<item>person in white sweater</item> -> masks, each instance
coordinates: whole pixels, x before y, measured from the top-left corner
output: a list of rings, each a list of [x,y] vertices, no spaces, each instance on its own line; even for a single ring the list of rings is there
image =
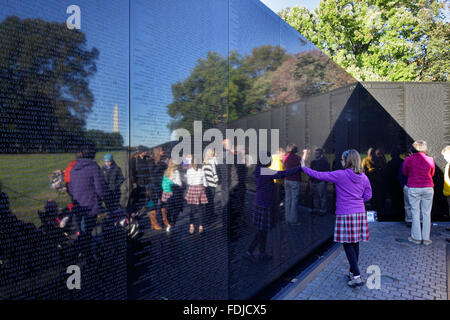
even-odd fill
[[[191,168],[187,170],[186,176],[188,188],[185,198],[190,207],[190,227],[189,231],[192,235],[195,230],[195,224],[199,225],[198,232],[203,232],[204,205],[208,203],[205,191],[205,187],[207,186],[205,176],[202,168],[199,168],[198,163],[194,161]]]

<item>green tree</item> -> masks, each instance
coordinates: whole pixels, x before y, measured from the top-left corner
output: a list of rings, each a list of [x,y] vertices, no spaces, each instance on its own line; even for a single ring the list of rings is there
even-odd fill
[[[355,79],[346,72],[321,51],[316,49],[303,52],[292,56],[288,59],[271,75],[270,84],[270,97],[269,104],[274,107],[290,103],[311,95],[327,92],[355,82]]]
[[[243,56],[234,51],[227,57],[223,57],[215,52],[208,52],[206,59],[200,59],[188,78],[172,85],[173,102],[167,106],[169,115],[173,118],[168,127],[172,130],[184,128],[192,132],[193,121],[202,119],[204,129],[216,127],[220,124],[238,119],[246,115],[258,112],[267,108],[270,92],[270,76],[288,57],[283,48],[271,46],[264,46],[253,49],[251,55]]]
[[[322,0],[318,8],[312,12],[304,7],[287,8],[279,13],[282,18],[301,33],[348,72],[360,81],[376,80],[395,81],[447,81],[450,64],[450,27],[443,14],[445,2],[441,0],[402,0],[398,1],[380,0],[357,1],[339,0]]]
[[[94,98],[89,88],[89,78],[97,71],[95,62],[99,53],[97,49],[86,50],[86,36],[78,30],[69,30],[65,23],[47,22],[41,19],[22,19],[12,16],[0,23],[0,79],[0,145],[2,150],[30,151],[66,148],[75,140],[82,139],[86,117],[92,108]]]

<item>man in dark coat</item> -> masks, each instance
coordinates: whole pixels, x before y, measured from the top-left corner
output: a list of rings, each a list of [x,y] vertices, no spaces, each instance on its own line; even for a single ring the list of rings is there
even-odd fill
[[[105,182],[102,170],[94,160],[96,152],[94,144],[87,144],[81,148],[81,152],[77,154],[78,158],[70,173],[69,191],[73,201],[73,209],[77,226],[80,231],[80,245],[82,250],[89,250],[88,245],[91,239],[91,233],[96,224],[98,214],[101,213],[101,204],[104,199],[105,191]]]
[[[113,158],[112,154],[105,154],[104,159],[104,165],[102,168],[105,180],[105,188],[106,186],[105,195],[105,204],[108,211],[112,212],[120,208],[121,191],[120,189],[122,184],[124,181],[124,177],[121,169],[116,163]]]
[[[142,208],[146,205],[146,192],[150,185],[150,160],[147,148],[143,146],[138,146],[135,154],[131,158],[130,165],[130,178],[131,190],[127,206],[129,213],[140,210]]]
[[[328,207],[327,194],[327,183],[310,177],[310,189],[312,194],[313,200],[313,204],[314,210],[320,213],[320,215],[324,215],[326,212]],[[315,159],[311,161],[311,169],[322,172],[330,171],[330,165],[327,159],[324,155],[324,150],[321,148],[315,148]]]
[[[223,145],[224,148],[223,153],[222,164],[217,165],[217,172],[219,179],[219,184],[221,189],[221,193],[223,213],[223,222],[227,229],[228,238],[231,242],[235,241],[240,237],[239,230],[239,218],[244,210],[246,189],[246,166],[238,153],[237,153],[230,140],[224,138]]]

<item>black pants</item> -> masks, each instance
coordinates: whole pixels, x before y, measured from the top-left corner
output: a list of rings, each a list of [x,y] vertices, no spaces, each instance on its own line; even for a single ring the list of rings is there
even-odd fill
[[[84,212],[77,211],[75,215],[76,227],[80,234],[78,238],[78,243],[80,252],[88,256],[94,253],[93,250],[93,243],[92,232],[96,225],[97,219],[97,215],[89,215]]]
[[[258,245],[260,254],[265,254],[266,249],[267,231],[268,230],[258,230],[254,238],[249,247],[248,252],[251,253],[255,250]]]
[[[209,223],[215,216],[215,203],[214,203],[216,188],[212,187],[206,187],[205,190],[208,202],[206,205],[206,217]]]
[[[104,200],[106,207],[109,212],[112,212],[120,208],[121,193],[120,189],[118,190],[107,190],[105,196],[105,200]]]
[[[359,252],[359,242],[357,243],[343,243],[344,250],[345,252],[350,265],[350,272],[355,276],[356,276],[360,275],[360,271],[358,266]]]
[[[201,225],[203,226],[204,206],[206,205],[202,204],[196,205],[195,204],[191,204],[190,207],[190,224],[196,224]]]

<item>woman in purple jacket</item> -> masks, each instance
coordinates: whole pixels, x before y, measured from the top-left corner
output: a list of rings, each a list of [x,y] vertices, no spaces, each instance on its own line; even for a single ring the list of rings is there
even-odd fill
[[[315,171],[305,166],[305,160],[307,157],[307,150],[303,150],[302,163],[302,170],[311,177],[316,179],[334,183],[336,188],[336,221],[334,235],[334,241],[342,243],[348,260],[350,265],[350,272],[348,286],[353,287],[363,285],[358,265],[359,251],[359,241],[369,241],[369,233],[366,212],[364,202],[368,201],[372,196],[372,191],[370,183],[367,177],[363,172],[359,153],[355,150],[351,149],[343,152],[341,159],[341,163],[344,169],[328,172],[321,172]]]
[[[275,196],[274,198],[275,186],[274,179],[279,179],[299,173],[301,169],[299,166],[283,171],[276,171],[269,168],[271,161],[267,164],[263,164],[259,158],[258,163],[254,171],[256,189],[256,193],[254,201],[253,214],[253,223],[257,230],[257,232],[244,257],[253,262],[264,261],[270,260],[272,257],[265,252],[266,246],[267,233],[272,227],[273,218],[272,213],[274,206],[278,204]],[[258,260],[253,253],[257,246],[259,246],[259,254]],[[267,152],[267,159],[272,159],[270,152]]]

